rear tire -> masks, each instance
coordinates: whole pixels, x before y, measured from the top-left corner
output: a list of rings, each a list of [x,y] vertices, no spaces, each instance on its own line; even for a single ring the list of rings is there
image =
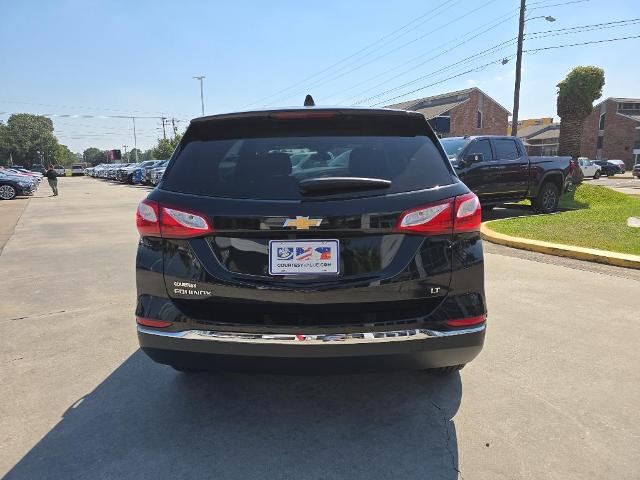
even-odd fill
[[[601,172],[600,171],[596,171],[596,172],[593,177],[595,179],[596,179],[600,178],[601,174]]]
[[[439,376],[447,376],[459,371],[464,368],[465,364],[443,367],[428,369],[428,373]]]
[[[542,186],[536,198],[534,198],[532,203],[534,210],[539,213],[549,214],[555,212],[557,209],[559,201],[559,191],[557,186],[552,182],[545,182]]]
[[[16,196],[16,192],[15,188],[10,185],[4,185],[0,186],[0,199],[5,200],[11,200],[15,198]]]

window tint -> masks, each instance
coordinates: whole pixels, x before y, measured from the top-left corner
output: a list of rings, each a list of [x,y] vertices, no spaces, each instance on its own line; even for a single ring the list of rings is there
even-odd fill
[[[468,144],[469,140],[465,138],[444,138],[440,140],[443,147],[449,158],[450,159],[454,159],[463,148]]]
[[[500,160],[507,160],[516,159],[520,157],[514,140],[506,139],[495,139],[494,143],[496,150],[496,158]]]
[[[490,161],[493,159],[493,155],[490,143],[490,141],[486,139],[472,142],[469,146],[465,152],[465,155],[482,154],[484,161]]]
[[[406,116],[398,125],[393,117],[372,119],[353,117],[328,120],[302,120],[281,122],[270,119],[253,119],[238,121],[203,122],[199,125],[191,126],[176,157],[167,171],[162,185],[163,189],[185,193],[235,198],[282,199],[301,199],[298,187],[300,180],[323,177],[356,177],[391,179],[391,187],[384,190],[348,192],[340,196],[359,196],[410,191],[453,183],[453,178],[447,162],[425,130],[424,121],[407,123]]]

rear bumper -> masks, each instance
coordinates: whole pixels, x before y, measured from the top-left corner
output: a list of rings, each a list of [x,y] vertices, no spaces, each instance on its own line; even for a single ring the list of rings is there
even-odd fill
[[[233,333],[202,330],[190,330],[179,332],[170,332],[138,326],[138,338],[143,351],[156,362],[187,367],[260,370],[283,369],[304,370],[317,369],[337,369],[341,371],[353,368],[375,370],[416,368],[420,369],[442,367],[468,363],[481,352],[486,329],[485,324],[468,329],[444,332],[422,329],[313,336]]]

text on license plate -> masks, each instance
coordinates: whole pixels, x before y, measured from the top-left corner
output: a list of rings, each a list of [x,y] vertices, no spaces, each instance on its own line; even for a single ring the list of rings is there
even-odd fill
[[[271,240],[269,244],[269,274],[274,275],[311,274],[339,274],[339,240],[301,240],[279,241]]]

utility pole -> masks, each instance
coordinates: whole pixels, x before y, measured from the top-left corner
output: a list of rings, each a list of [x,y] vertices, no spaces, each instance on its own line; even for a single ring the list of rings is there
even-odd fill
[[[519,30],[517,44],[516,66],[515,77],[514,97],[512,119],[512,124],[511,135],[515,137],[517,136],[518,128],[519,102],[520,93],[522,54],[523,44],[526,4],[526,0],[521,0],[519,20]]]
[[[126,158],[127,150],[128,145],[123,145],[124,151],[124,155]]]
[[[198,76],[194,76],[193,78],[199,80],[200,84],[201,104],[201,108],[202,116],[204,116],[205,115],[204,110],[203,90],[203,79],[206,78],[203,74]]]
[[[167,139],[166,134],[166,128],[165,130],[166,120],[167,120],[166,117],[161,117],[163,132],[163,137],[165,140]]]
[[[136,164],[137,162],[137,141],[136,128],[135,117],[132,117],[133,123],[134,143],[134,153]]]
[[[174,134],[174,139],[177,135],[177,128],[175,120],[175,118],[172,118],[171,120],[173,128]]]

